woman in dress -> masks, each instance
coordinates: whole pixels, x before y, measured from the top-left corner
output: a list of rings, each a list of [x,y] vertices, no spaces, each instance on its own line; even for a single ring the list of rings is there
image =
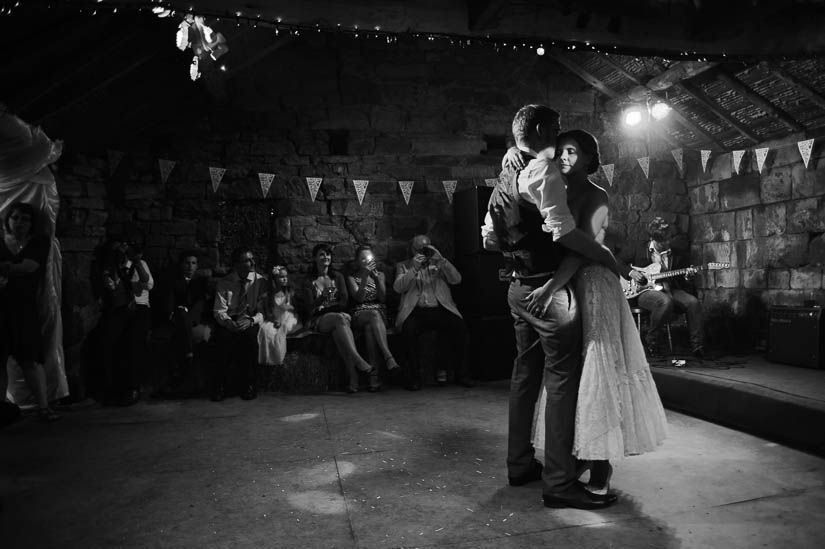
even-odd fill
[[[569,254],[551,280],[528,297],[528,310],[537,315],[544,312],[554,292],[562,287],[575,275],[575,291],[582,310],[583,361],[576,411],[573,453],[590,471],[589,490],[601,494],[607,493],[612,472],[611,460],[654,450],[664,440],[666,433],[666,418],[631,311],[615,274],[601,265],[585,263],[580,256]],[[582,130],[573,130],[559,134],[556,157],[561,171],[567,181],[568,203],[579,228],[589,233],[602,245],[608,224],[608,194],[587,178],[599,167],[598,143],[592,135]],[[546,393],[542,391],[536,417],[535,444],[542,447],[544,408]]]
[[[345,312],[348,306],[348,293],[343,275],[332,267],[332,248],[325,244],[317,244],[312,251],[314,260],[309,277],[307,293],[309,308],[309,327],[318,332],[331,334],[339,352],[345,363],[349,379],[347,392],[356,393],[358,388],[358,371],[371,372],[373,367],[358,353],[350,325],[351,317]]]
[[[289,280],[287,268],[277,264],[272,270],[267,285],[267,290],[262,294],[259,308],[265,317],[258,333],[259,352],[258,361],[259,365],[274,366],[283,364],[284,357],[286,353],[286,338],[288,334],[300,328],[300,324],[294,312],[293,300],[294,292]]]
[[[346,278],[351,299],[354,304],[351,310],[353,330],[364,332],[368,357],[373,369],[370,375],[368,390],[374,392],[380,390],[379,365],[385,364],[388,372],[400,368],[389,349],[386,329],[387,319],[385,302],[386,296],[386,285],[385,274],[378,270],[374,253],[370,246],[362,245],[357,248],[355,255],[356,272]]]
[[[10,356],[14,357],[21,369],[27,384],[39,406],[38,415],[41,420],[54,421],[61,417],[49,407],[46,374],[42,363],[44,347],[37,301],[50,246],[46,236],[34,233],[38,214],[34,207],[25,203],[15,203],[9,207],[4,224],[5,231],[0,244],[0,339],[0,400],[5,401],[8,383],[7,361]]]

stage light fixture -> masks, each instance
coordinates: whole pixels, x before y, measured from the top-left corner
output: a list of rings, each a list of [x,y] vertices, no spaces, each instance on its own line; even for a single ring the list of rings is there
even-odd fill
[[[638,106],[633,106],[626,108],[623,114],[623,120],[625,124],[632,127],[640,124],[643,120],[643,111],[642,107]]]
[[[651,114],[655,120],[661,120],[668,116],[671,110],[671,107],[663,101],[657,101],[651,108]]]

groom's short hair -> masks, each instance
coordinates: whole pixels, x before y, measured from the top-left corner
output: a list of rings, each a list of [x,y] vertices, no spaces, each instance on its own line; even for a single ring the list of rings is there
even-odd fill
[[[527,139],[531,131],[535,131],[536,127],[541,124],[555,129],[556,135],[560,130],[560,116],[558,112],[544,105],[534,104],[522,106],[516,114],[512,123],[512,129],[513,137],[518,141]]]

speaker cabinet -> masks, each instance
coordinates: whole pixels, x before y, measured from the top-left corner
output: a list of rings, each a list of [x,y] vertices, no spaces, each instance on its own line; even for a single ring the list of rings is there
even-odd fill
[[[772,307],[769,311],[768,352],[768,359],[776,362],[811,368],[825,368],[823,361],[825,350],[823,343],[822,309],[817,307]]]
[[[455,235],[455,250],[456,256],[479,253],[484,251],[480,232],[487,212],[487,207],[493,188],[489,187],[475,187],[454,193],[453,203]]]

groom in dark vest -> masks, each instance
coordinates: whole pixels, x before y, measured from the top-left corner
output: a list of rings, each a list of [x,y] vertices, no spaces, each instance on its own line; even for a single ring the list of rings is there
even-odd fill
[[[517,148],[530,158],[523,171],[504,170],[491,197],[482,232],[485,249],[502,251],[512,270],[508,301],[515,326],[517,354],[512,375],[509,401],[508,468],[509,484],[518,486],[539,480],[544,480],[543,500],[546,507],[569,507],[592,509],[607,507],[617,501],[614,494],[597,495],[587,491],[577,483],[577,462],[572,453],[576,404],[581,368],[581,321],[573,288],[568,286],[549,296],[544,284],[550,280],[569,249],[616,271],[615,259],[609,251],[575,226],[575,221],[568,207],[564,180],[554,161],[556,138],[560,128],[558,112],[542,105],[527,105],[519,110],[511,125]],[[535,459],[535,449],[531,439],[533,419],[543,378],[547,392],[544,466]]]

